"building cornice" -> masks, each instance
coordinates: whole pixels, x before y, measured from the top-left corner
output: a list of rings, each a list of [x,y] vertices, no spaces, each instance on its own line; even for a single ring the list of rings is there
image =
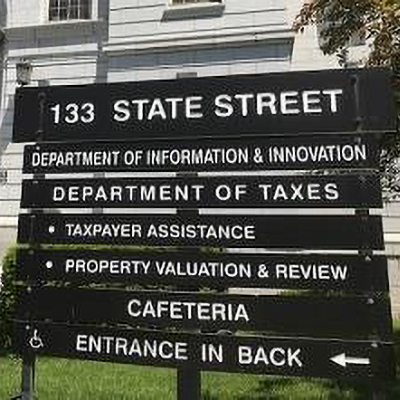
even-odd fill
[[[104,52],[112,55],[149,52],[169,52],[174,50],[196,48],[212,47],[219,46],[223,47],[232,46],[236,44],[243,44],[259,43],[267,41],[294,40],[296,33],[293,29],[267,29],[263,28],[258,28],[221,30],[216,30],[204,32],[192,32],[183,34],[170,34],[154,36],[145,36],[109,42],[104,44]]]
[[[76,31],[77,29],[81,31],[95,31],[105,23],[105,21],[101,19],[96,20],[79,20],[65,21],[51,22],[42,24],[30,25],[13,26],[4,28],[5,33],[11,38],[15,36],[26,35],[31,35],[33,31],[36,35],[54,35],[54,33],[59,32],[62,34],[68,33],[68,31]]]
[[[278,42],[293,42],[296,35],[294,29],[262,26],[258,27],[242,28],[188,32],[178,34],[148,35],[136,36],[129,39],[102,41],[102,51],[110,57],[137,54],[169,53],[173,51],[178,51],[223,48]],[[9,59],[17,59],[21,57],[19,50],[15,55],[12,46],[13,40],[21,40],[27,37],[31,37],[32,29],[35,29],[36,36],[47,35],[54,37],[58,35],[62,36],[67,33],[65,29],[71,30],[76,23],[53,25],[7,28],[7,35],[11,44]],[[37,59],[50,57],[55,58],[62,58],[67,56],[82,57],[93,57],[98,55],[97,40],[93,37],[92,46],[86,46],[72,51],[68,49],[48,52],[38,52],[36,48],[26,47],[23,52],[23,57],[33,57]],[[96,29],[97,34],[100,34],[96,23],[86,21],[79,25],[81,29]],[[56,32],[48,27],[57,28]],[[75,27],[74,31],[79,28]]]

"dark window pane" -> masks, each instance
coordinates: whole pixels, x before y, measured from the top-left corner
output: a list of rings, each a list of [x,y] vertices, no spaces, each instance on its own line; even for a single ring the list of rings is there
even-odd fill
[[[59,20],[67,20],[68,15],[67,11],[67,7],[61,7],[59,11]]]
[[[77,7],[70,7],[69,10],[69,19],[78,19],[79,17],[79,8]]]
[[[90,19],[90,0],[86,0],[85,2],[84,0],[81,6],[81,18],[86,19]]]
[[[62,20],[79,19],[90,19],[90,10],[91,0],[49,0],[49,20],[54,21]]]

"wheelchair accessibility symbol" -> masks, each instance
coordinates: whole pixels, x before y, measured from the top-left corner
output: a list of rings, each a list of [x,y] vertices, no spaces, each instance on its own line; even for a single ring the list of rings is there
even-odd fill
[[[29,345],[34,349],[38,349],[44,347],[43,341],[42,340],[38,335],[38,331],[39,330],[35,329],[33,335],[30,339],[29,341]]]

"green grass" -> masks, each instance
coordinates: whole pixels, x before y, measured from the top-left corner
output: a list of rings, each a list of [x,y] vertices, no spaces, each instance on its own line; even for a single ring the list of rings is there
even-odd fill
[[[128,365],[42,357],[37,360],[36,369],[36,392],[39,400],[176,400],[176,370]],[[311,378],[298,378],[268,377],[237,374],[202,372],[202,388],[203,400],[371,400],[371,391],[367,384]],[[0,400],[9,400],[19,393],[22,364],[20,359],[13,356],[2,356],[0,360]],[[396,382],[386,385],[387,395],[386,400],[400,400],[400,319],[394,322],[395,330],[395,340],[397,344],[397,361],[398,373]]]
[[[40,358],[37,363],[36,378],[37,395],[40,400],[88,400],[92,399],[101,400],[176,400],[176,370],[169,369],[135,366],[50,358]],[[257,391],[257,387],[262,383],[263,379],[247,375],[234,375],[222,373],[214,374],[203,374],[204,400],[228,400],[245,398],[248,391]],[[17,394],[20,383],[21,361],[11,357],[2,357],[0,361],[0,400],[8,400]]]
[[[166,369],[156,368],[51,358],[40,358],[37,363],[36,378],[37,397],[42,400],[176,400],[176,371],[172,369]],[[202,372],[202,380],[203,400],[368,400],[371,392],[366,384],[346,383],[323,379],[269,377],[235,374]],[[1,357],[0,362],[0,400],[8,400],[19,393],[21,367],[21,361],[13,357]],[[387,400],[400,400],[400,376],[398,381],[389,388],[389,394]]]

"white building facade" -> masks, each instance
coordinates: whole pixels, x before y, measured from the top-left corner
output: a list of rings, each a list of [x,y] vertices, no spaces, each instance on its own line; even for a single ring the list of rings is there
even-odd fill
[[[0,77],[0,258],[8,246],[15,243],[19,204],[23,145],[11,144],[14,94],[17,86],[16,65],[24,59],[33,67],[30,85],[64,85],[182,78],[186,76],[212,76],[339,68],[336,58],[324,56],[319,47],[316,28],[309,28],[303,34],[293,31],[293,22],[304,0],[75,0],[0,0],[0,23],[6,35],[6,41],[0,55],[3,67]],[[391,218],[385,218],[387,250],[390,255],[397,257],[396,242],[400,240],[400,206],[392,202],[384,211],[385,215],[391,214]],[[397,262],[393,258],[391,274],[400,274]],[[355,52],[362,55],[365,49],[359,47]],[[400,286],[394,288],[400,293]]]

